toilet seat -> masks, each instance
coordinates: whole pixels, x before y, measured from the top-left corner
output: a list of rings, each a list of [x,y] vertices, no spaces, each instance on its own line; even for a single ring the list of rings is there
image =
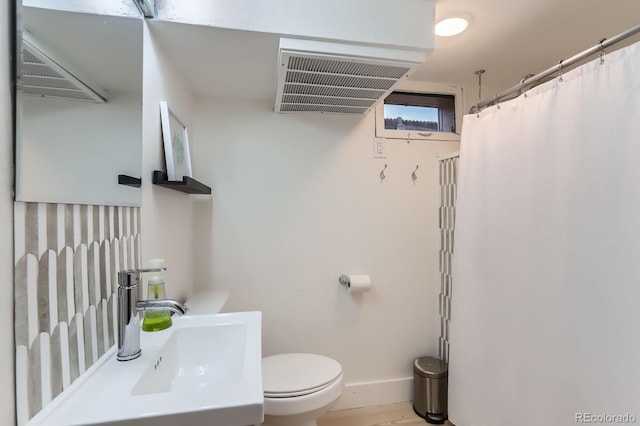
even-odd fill
[[[341,377],[342,369],[338,362],[328,357],[312,354],[296,353],[292,354],[282,354],[264,358],[262,363],[264,398],[294,398],[318,392],[332,385]]]

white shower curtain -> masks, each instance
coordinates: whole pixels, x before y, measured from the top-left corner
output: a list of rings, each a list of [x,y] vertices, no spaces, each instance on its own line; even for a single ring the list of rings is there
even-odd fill
[[[602,420],[601,424],[624,423],[622,415],[640,425],[640,43],[607,55],[601,65],[597,59],[526,93],[517,99],[464,118],[459,170],[450,337],[449,409],[451,421],[458,426],[565,426]]]

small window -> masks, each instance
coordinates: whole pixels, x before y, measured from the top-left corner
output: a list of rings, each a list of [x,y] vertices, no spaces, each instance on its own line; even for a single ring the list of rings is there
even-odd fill
[[[453,86],[444,86],[419,83],[405,83],[401,90],[394,91],[385,98],[384,102],[376,108],[376,137],[408,139],[459,140],[457,129],[456,114],[457,110],[456,105],[457,101],[461,103],[461,91]],[[409,90],[408,84],[424,90]],[[436,89],[437,91],[429,91],[424,89]]]
[[[401,92],[392,92],[384,101],[384,107],[385,129],[426,131],[455,133],[455,95]]]

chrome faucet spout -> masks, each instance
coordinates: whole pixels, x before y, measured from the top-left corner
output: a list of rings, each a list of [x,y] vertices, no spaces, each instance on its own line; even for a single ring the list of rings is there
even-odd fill
[[[184,315],[188,310],[185,305],[177,301],[168,299],[148,300],[141,300],[141,272],[154,272],[166,270],[166,268],[154,268],[150,269],[133,269],[118,272],[118,345],[117,360],[126,361],[139,357],[141,353],[140,342],[140,311],[151,311],[168,310],[179,315]]]
[[[153,311],[163,311],[168,310],[178,315],[182,315],[187,314],[188,310],[187,306],[177,301],[169,299],[159,299],[155,300],[141,300],[136,303],[136,307],[138,311],[144,312]]]

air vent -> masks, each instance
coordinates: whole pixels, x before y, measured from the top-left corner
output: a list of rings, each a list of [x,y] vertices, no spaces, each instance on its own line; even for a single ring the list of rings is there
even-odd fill
[[[275,111],[283,113],[302,112],[353,114],[364,114],[373,109],[377,103],[387,95],[399,81],[408,77],[425,59],[425,52],[420,52],[363,46],[289,39],[280,40],[280,56]]]
[[[56,98],[97,103],[106,103],[106,97],[103,90],[78,78],[77,72],[73,73],[69,70],[69,66],[65,67],[61,66],[62,61],[53,54],[51,50],[46,48],[40,43],[34,39],[33,35],[25,31],[23,34],[21,75],[20,80],[20,87],[24,95],[31,96]]]

